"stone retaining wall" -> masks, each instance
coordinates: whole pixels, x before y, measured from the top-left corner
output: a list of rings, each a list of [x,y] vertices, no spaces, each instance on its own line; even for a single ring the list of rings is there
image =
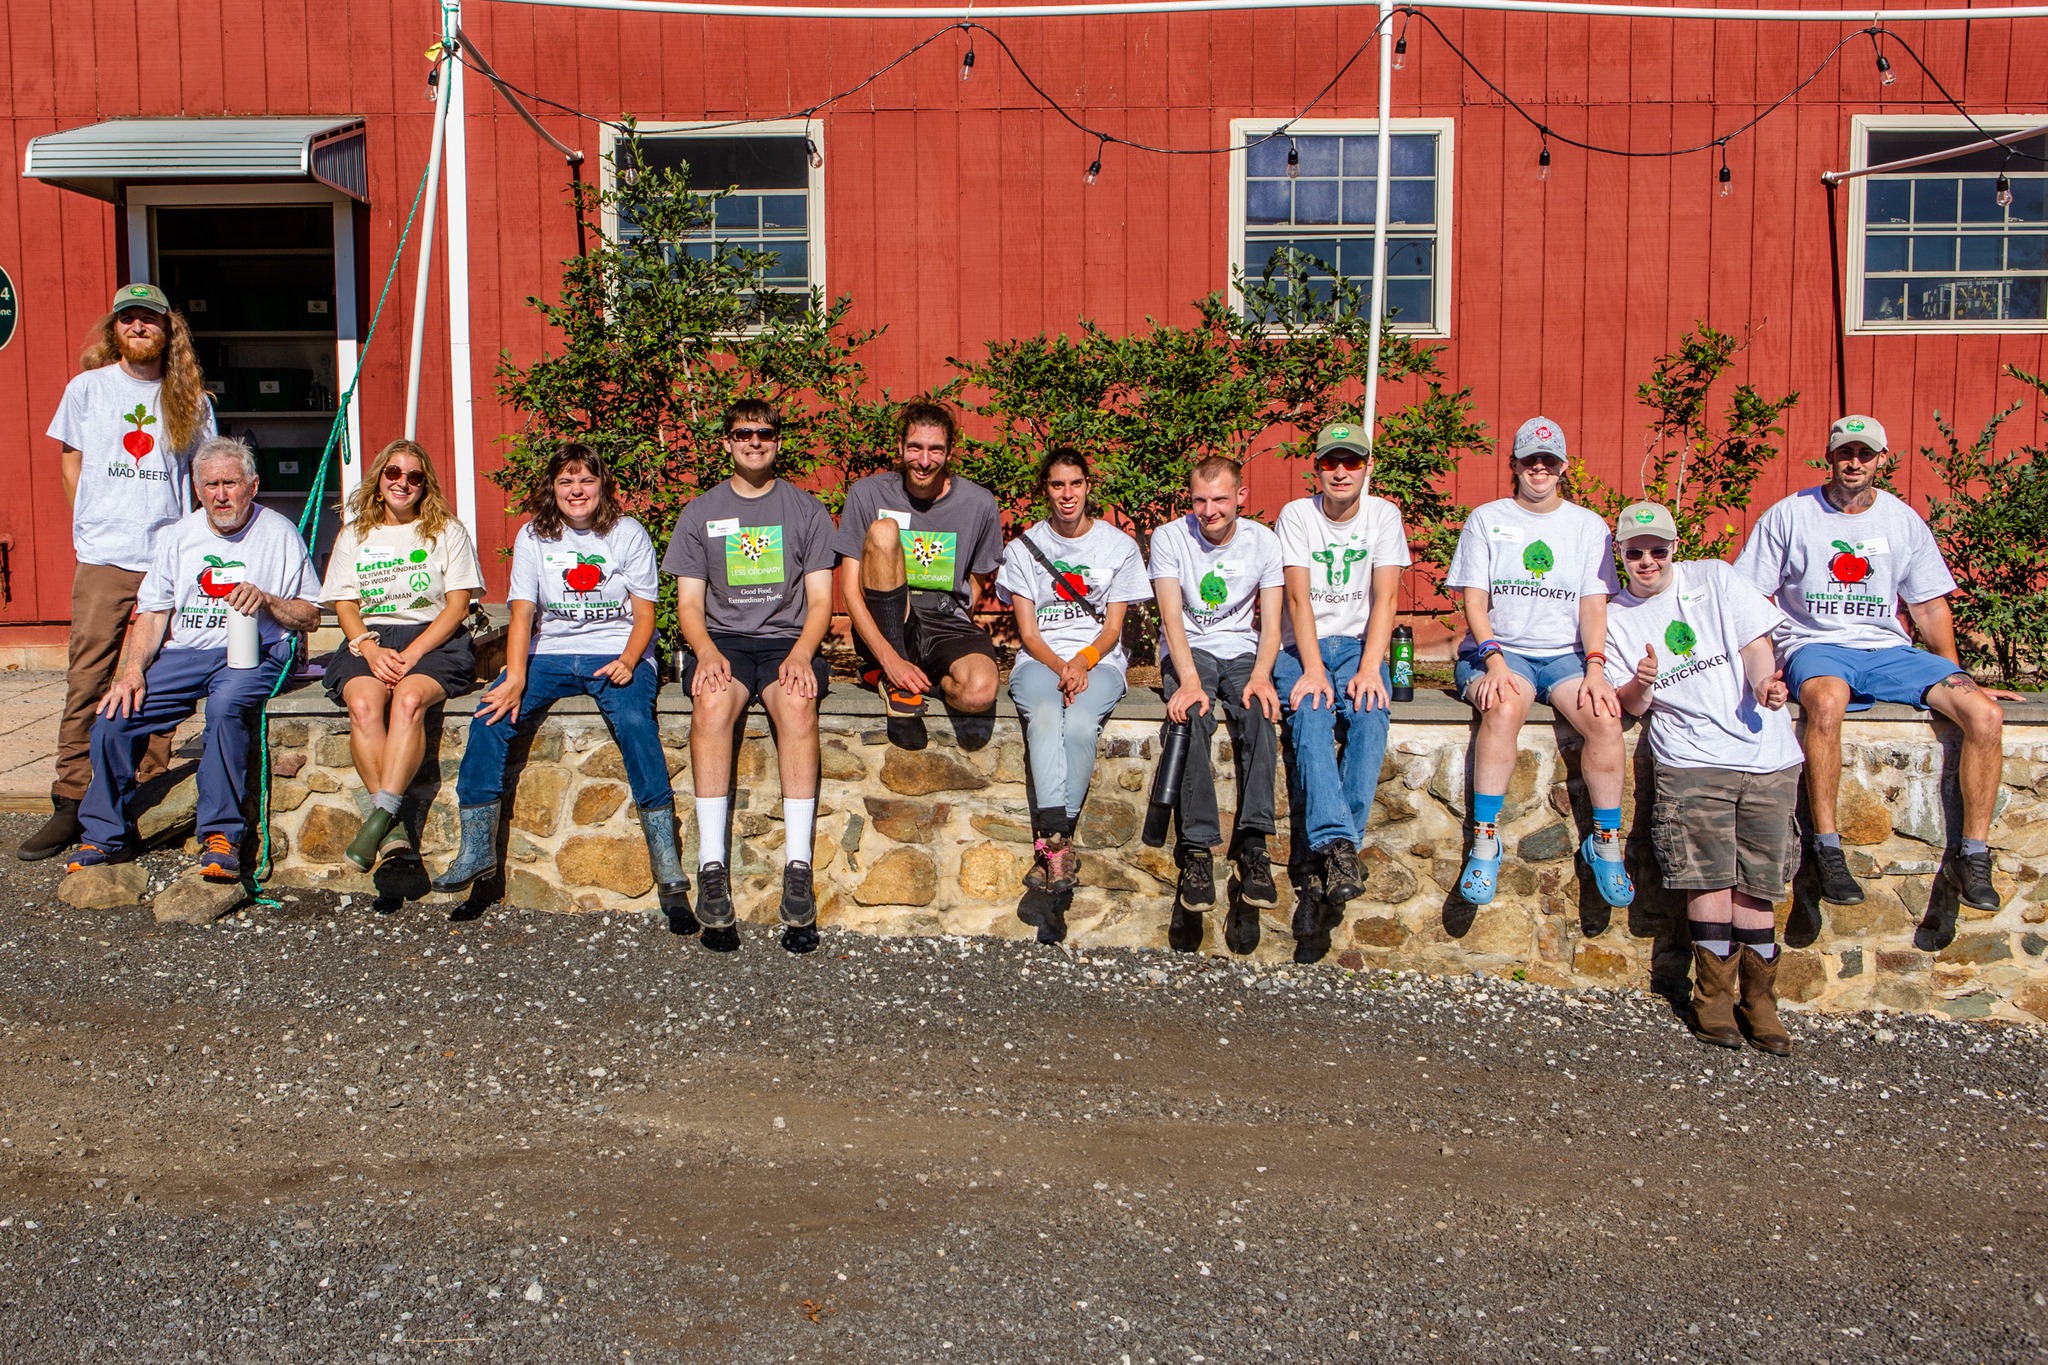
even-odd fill
[[[1332,932],[1328,953],[1344,966],[1492,972],[1565,986],[1669,986],[1687,969],[1681,897],[1658,886],[1635,775],[1647,776],[1647,746],[1640,746],[1626,799],[1638,904],[1610,913],[1574,872],[1573,849],[1591,821],[1577,771],[1576,737],[1537,716],[1526,728],[1501,827],[1509,853],[1497,902],[1476,912],[1452,894],[1461,866],[1469,710],[1433,693],[1398,709],[1365,856],[1368,889]],[[2048,714],[2048,705],[2009,707],[2004,784],[1992,839],[2005,910],[1988,916],[1963,906],[1953,942],[1916,944],[1916,927],[1936,894],[1957,734],[1900,708],[1882,708],[1847,725],[1841,819],[1850,864],[1869,894],[1859,907],[1820,906],[1804,883],[1779,910],[1788,941],[1780,988],[1788,1002],[1845,1012],[1875,1005],[1983,1018],[2048,1021],[2048,887]],[[825,777],[814,853],[821,923],[882,934],[1035,934],[1022,882],[1030,851],[1021,734],[1006,705],[986,743],[964,748],[943,719],[931,723],[931,747],[915,754],[887,746],[873,697],[840,689],[821,717]],[[568,912],[653,907],[651,875],[619,755],[597,713],[582,701],[561,704],[533,739],[509,814],[506,899],[525,907]],[[1096,781],[1081,822],[1082,882],[1065,917],[1077,945],[1164,947],[1175,872],[1169,856],[1138,838],[1157,743],[1159,699],[1129,697],[1105,729]],[[368,804],[348,759],[348,721],[314,691],[279,698],[272,708],[273,838],[278,883],[410,898],[427,894],[418,871],[358,874],[340,859]],[[732,861],[741,918],[773,921],[783,848],[775,754],[757,710],[737,759]],[[451,711],[415,794],[430,803],[421,848],[433,867],[452,855],[456,826],[453,786],[473,698]],[[689,803],[687,699],[665,691],[660,724],[682,816],[686,866],[694,868],[695,834]],[[1282,907],[1266,913],[1258,957],[1291,957],[1291,893],[1282,877]],[[1221,905],[1208,918],[1201,951],[1223,954]],[[1226,738],[1219,734],[1216,760],[1226,812],[1232,803]]]

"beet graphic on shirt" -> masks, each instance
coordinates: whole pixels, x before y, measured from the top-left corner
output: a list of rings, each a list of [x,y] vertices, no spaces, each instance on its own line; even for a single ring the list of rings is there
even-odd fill
[[[214,569],[245,568],[243,561],[225,561],[216,556],[209,555],[204,557],[206,566],[198,576],[197,582],[202,594],[209,598],[223,598],[233,591],[234,583],[215,581]]]
[[[123,449],[138,463],[155,448],[154,439],[143,429],[156,423],[156,418],[149,413],[145,405],[138,404],[134,411],[124,416],[124,420],[133,425],[135,429],[124,434],[122,440]]]
[[[1524,567],[1540,580],[1546,574],[1555,567],[1554,554],[1547,544],[1539,539],[1526,547],[1522,557]]]
[[[1852,585],[1864,582],[1869,576],[1871,565],[1868,559],[1856,553],[1855,547],[1843,541],[1833,541],[1831,546],[1839,551],[1829,562],[1829,572],[1837,583]]]
[[[1667,627],[1665,633],[1665,643],[1672,653],[1683,658],[1690,658],[1698,643],[1696,634],[1690,626],[1683,621],[1673,620]]]
[[[1085,600],[1088,589],[1086,575],[1088,567],[1084,564],[1070,564],[1062,559],[1054,562],[1056,576],[1053,584],[1055,595],[1063,600],[1078,602]]]
[[[579,553],[576,557],[577,563],[564,571],[565,586],[572,592],[586,593],[596,589],[602,581],[604,560],[602,556],[594,555],[586,556]]]

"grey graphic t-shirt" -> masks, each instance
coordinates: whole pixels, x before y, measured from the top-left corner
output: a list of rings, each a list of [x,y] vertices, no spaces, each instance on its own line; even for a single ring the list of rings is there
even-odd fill
[[[992,494],[972,481],[953,474],[945,495],[928,503],[914,502],[897,471],[862,478],[849,488],[832,549],[841,558],[862,556],[870,526],[884,516],[898,523],[912,608],[926,616],[966,617],[975,594],[971,576],[993,574],[1001,563],[1004,547],[999,510]]]
[[[835,528],[829,513],[813,495],[777,478],[760,497],[742,497],[727,480],[685,505],[674,528],[661,568],[670,575],[706,582],[705,614],[708,630],[722,634],[791,638],[801,634],[807,610],[804,576],[813,571],[830,569],[834,562],[831,542]]]

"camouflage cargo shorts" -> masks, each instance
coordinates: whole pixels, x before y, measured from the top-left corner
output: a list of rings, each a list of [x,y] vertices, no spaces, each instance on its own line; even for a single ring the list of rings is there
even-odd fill
[[[1651,825],[1652,844],[1667,887],[1680,890],[1715,890],[1732,887],[1765,902],[1782,899],[1797,862],[1799,845],[1794,819],[1803,765],[1796,765],[1774,773],[1751,773],[1715,768],[1679,768],[1657,763]]]

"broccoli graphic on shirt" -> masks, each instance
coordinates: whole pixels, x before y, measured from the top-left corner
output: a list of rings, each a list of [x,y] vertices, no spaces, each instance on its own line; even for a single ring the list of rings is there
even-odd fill
[[[1523,567],[1540,580],[1556,566],[1553,552],[1545,541],[1537,540],[1526,546],[1522,556]]]

